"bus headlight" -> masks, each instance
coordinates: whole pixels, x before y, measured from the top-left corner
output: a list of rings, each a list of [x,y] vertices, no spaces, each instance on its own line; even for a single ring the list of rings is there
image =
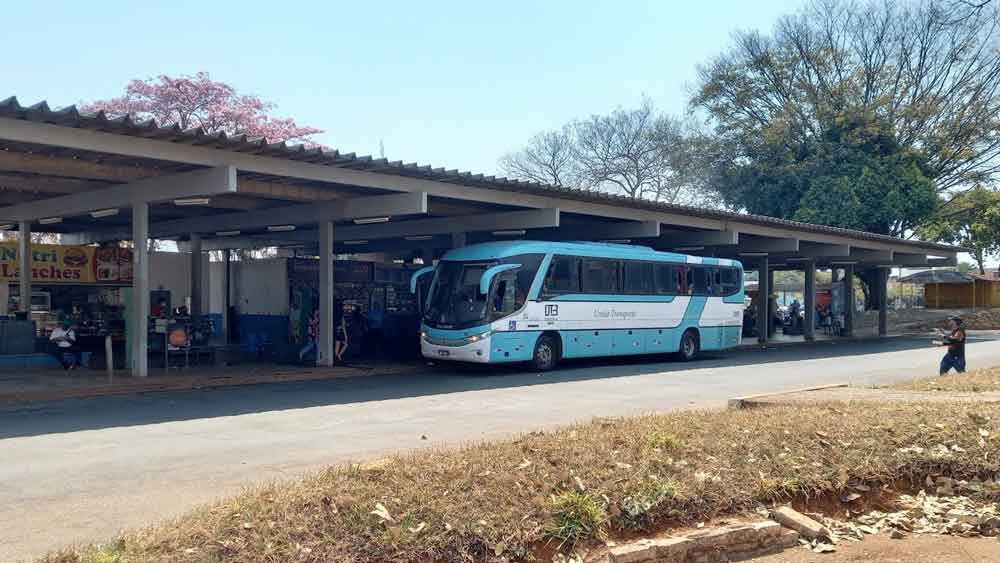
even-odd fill
[[[476,335],[467,336],[465,339],[466,343],[475,343],[481,340],[489,337],[492,333],[492,331],[486,331],[486,332]]]
[[[424,339],[426,339],[428,335],[426,331],[420,331],[419,333],[421,338]]]

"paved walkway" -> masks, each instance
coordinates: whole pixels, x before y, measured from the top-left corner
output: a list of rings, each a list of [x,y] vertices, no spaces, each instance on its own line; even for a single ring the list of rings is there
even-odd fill
[[[156,392],[178,391],[300,381],[306,381],[419,372],[427,369],[420,361],[400,364],[339,366],[333,367],[312,367],[259,363],[223,367],[209,366],[195,366],[181,370],[154,370],[147,378],[134,378],[121,371],[110,377],[100,370],[79,369],[71,371],[60,369],[50,370],[0,371],[0,406],[16,404]]]
[[[287,479],[328,464],[364,458],[398,450],[475,441],[602,416],[624,415],[681,408],[723,406],[729,397],[842,381],[864,384],[884,383],[935,373],[941,350],[930,346],[929,339],[891,339],[721,354],[695,363],[649,363],[649,359],[609,362],[570,363],[558,371],[543,375],[491,368],[442,371],[418,376],[387,376],[64,401],[0,411],[0,561],[17,561],[66,544],[110,538],[118,529],[156,522],[260,480]],[[1000,365],[1000,341],[975,339],[968,345],[969,365]]]

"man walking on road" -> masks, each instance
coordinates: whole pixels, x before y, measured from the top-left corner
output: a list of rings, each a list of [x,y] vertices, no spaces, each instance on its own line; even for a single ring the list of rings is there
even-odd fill
[[[949,317],[949,324],[950,334],[946,336],[942,339],[942,345],[947,345],[949,349],[941,361],[939,374],[942,375],[948,374],[953,367],[957,373],[964,373],[966,369],[965,350],[966,333],[964,328],[962,319],[956,316]]]

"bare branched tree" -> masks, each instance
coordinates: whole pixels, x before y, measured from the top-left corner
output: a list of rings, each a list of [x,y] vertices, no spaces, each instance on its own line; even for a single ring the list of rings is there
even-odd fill
[[[561,187],[582,187],[578,164],[574,157],[574,141],[572,128],[568,126],[558,130],[542,132],[530,139],[526,147],[518,151],[507,154],[500,159],[499,166],[504,173],[515,178]]]
[[[709,201],[698,196],[708,176],[702,172],[703,160],[697,154],[693,135],[698,133],[693,121],[683,121],[659,112],[651,100],[645,98],[638,108],[618,109],[606,115],[594,115],[587,119],[574,121],[559,130],[541,133],[532,138],[524,149],[504,156],[499,162],[500,168],[510,176],[557,186],[600,190],[630,197],[703,205]]]
[[[584,175],[590,185],[611,191],[616,191],[631,198],[660,197],[665,191],[665,179],[670,171],[661,137],[668,135],[668,126],[662,123],[652,103],[647,98],[638,108],[631,110],[619,109],[608,115],[595,115],[586,120],[576,122],[573,127],[576,134],[575,154]]]
[[[953,23],[972,16],[989,6],[993,0],[953,0],[949,7],[953,18],[949,21]]]
[[[572,125],[576,135],[575,155],[582,174],[590,186],[638,199],[643,198],[674,202],[684,188],[684,179],[678,168],[682,161],[683,125],[677,120],[659,113],[651,101],[647,99],[636,109],[618,109],[607,115],[596,115]]]

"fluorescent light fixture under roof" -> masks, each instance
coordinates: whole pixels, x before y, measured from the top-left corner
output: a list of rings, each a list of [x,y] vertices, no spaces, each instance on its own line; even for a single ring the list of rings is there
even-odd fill
[[[348,245],[363,245],[368,243],[370,241],[366,240],[352,240],[348,241],[345,241],[341,244]]]
[[[3,231],[12,230],[16,227],[15,226],[14,224],[2,224],[4,225],[0,225],[0,230],[5,230]]]
[[[433,235],[414,235],[412,236],[407,236],[403,238],[408,241],[424,241],[434,239]]]
[[[101,218],[113,216],[118,215],[120,211],[118,208],[113,208],[111,209],[97,210],[90,213],[93,218]]]
[[[494,231],[491,233],[495,236],[521,236],[525,235],[526,231],[522,229],[523,230],[502,230]]]
[[[186,206],[207,205],[211,202],[210,198],[206,197],[195,197],[191,198],[182,198],[173,200],[174,205],[181,206]]]
[[[64,219],[61,217],[52,217],[48,218],[38,219],[38,223],[43,225],[56,224],[61,223]]]
[[[383,223],[389,222],[390,218],[391,217],[386,216],[382,217],[375,217],[354,219],[353,222],[358,225],[372,224]]]
[[[613,239],[609,240],[604,240],[601,242],[608,244],[620,244],[627,245],[632,243],[632,239]]]
[[[228,231],[219,231],[215,232],[215,235],[220,237],[235,236],[241,234],[241,230],[232,230]]]
[[[283,232],[294,231],[297,227],[293,225],[276,225],[274,226],[267,226],[267,230],[271,232]]]
[[[697,251],[704,250],[705,246],[688,246],[686,247],[677,247],[675,250],[683,252]]]

